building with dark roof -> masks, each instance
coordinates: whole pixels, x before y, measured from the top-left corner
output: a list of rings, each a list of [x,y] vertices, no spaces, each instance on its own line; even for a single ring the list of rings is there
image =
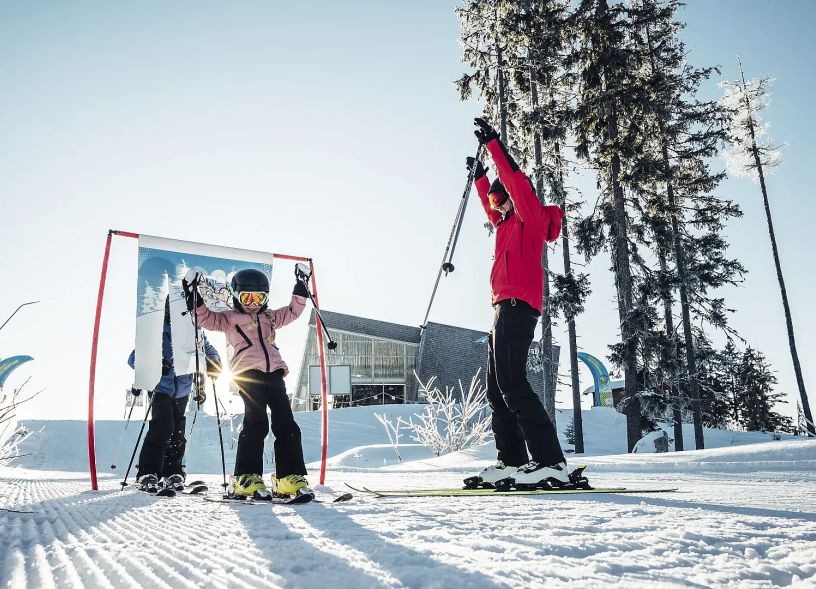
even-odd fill
[[[323,310],[322,315],[337,346],[335,350],[324,349],[327,366],[338,367],[329,369],[329,393],[333,395],[332,403],[335,407],[412,402],[422,402],[422,390],[414,372],[422,383],[426,383],[434,376],[438,387],[450,386],[459,391],[459,382],[466,390],[476,371],[484,384],[487,359],[487,332],[430,322],[425,329]],[[304,353],[292,402],[294,411],[316,409],[321,389],[315,313],[312,309]],[[533,342],[528,365],[528,377],[534,390],[543,398],[543,379],[538,342]],[[556,372],[560,349],[555,345],[553,353]]]

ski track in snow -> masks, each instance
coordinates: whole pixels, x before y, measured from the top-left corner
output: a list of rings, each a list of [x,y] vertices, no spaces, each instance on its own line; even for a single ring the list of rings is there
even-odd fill
[[[199,497],[154,498],[130,489],[121,491],[115,479],[102,479],[100,492],[91,492],[86,478],[66,473],[0,468],[0,507],[34,513],[0,512],[0,587],[405,587],[462,588],[587,586],[720,587],[816,586],[816,474],[782,472],[702,474],[686,472],[600,472],[591,479],[595,485],[623,484],[631,487],[678,486],[682,492],[666,495],[379,499],[357,495],[351,503],[290,506],[252,506],[210,503]],[[326,492],[344,492],[343,481],[372,488],[429,487],[429,473],[369,472],[332,472]],[[433,486],[455,486],[462,480],[459,471],[433,471]],[[219,478],[206,476],[215,494]]]

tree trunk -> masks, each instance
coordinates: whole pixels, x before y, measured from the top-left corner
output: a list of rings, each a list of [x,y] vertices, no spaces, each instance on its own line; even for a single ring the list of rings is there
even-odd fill
[[[614,212],[611,230],[613,257],[613,264],[617,294],[621,336],[623,347],[625,385],[624,390],[625,413],[627,417],[627,440],[630,453],[641,436],[641,425],[640,404],[637,394],[637,339],[631,324],[632,300],[632,278],[631,274],[626,207],[624,192],[620,180],[621,166],[619,154],[614,150],[611,160],[611,177]],[[615,145],[618,138],[617,114],[614,105],[607,105],[607,135],[611,144]]]
[[[816,436],[816,432],[803,378],[795,342],[794,330],[783,276],[778,251],[762,165],[757,146],[753,119],[750,115],[748,121],[752,144],[752,151],[759,178],[761,188],[776,272],[782,299],[788,337],[788,341],[804,415],[807,421],[808,436]],[[740,64],[743,92],[749,113],[752,112],[741,64]]]
[[[752,147],[760,182],[774,262],[782,299],[788,337],[788,341],[803,411],[807,422],[808,436],[816,436],[816,428],[814,424],[796,347],[794,329],[785,285],[781,267],[766,187],[763,170],[754,137],[753,125],[751,122]]]
[[[670,365],[669,378],[670,383],[669,388],[669,394],[672,407],[675,447],[675,451],[684,451],[684,444],[682,424],[682,413],[681,409],[682,395],[680,387],[678,385],[675,340],[671,299],[669,295],[663,297],[666,335],[670,341],[671,347],[669,351],[670,357],[669,361]],[[667,269],[666,254],[664,249],[661,245],[659,248],[659,260],[661,271],[665,273]]]
[[[495,15],[494,39],[497,55],[497,68],[498,98],[499,104],[498,104],[501,140],[508,146],[507,121],[506,95],[504,80],[504,73],[503,52],[500,44],[498,31],[499,25],[498,13],[496,10]]]
[[[544,388],[544,396],[542,400],[544,407],[553,423],[556,424],[555,398],[555,372],[553,362],[553,346],[550,295],[550,288],[547,274],[549,265],[548,256],[548,249],[545,242],[541,261],[544,272],[544,283],[541,320],[542,330],[540,345],[543,372]],[[536,169],[536,190],[539,201],[543,201],[544,181],[542,175],[543,156],[540,136],[537,131],[534,135],[534,157]],[[538,107],[538,94],[537,85],[533,80],[531,74],[531,102],[534,109]]]
[[[685,343],[687,376],[690,387],[690,398],[693,416],[696,449],[704,449],[704,437],[695,350],[690,315],[685,254],[681,239],[676,211],[676,203],[672,183],[669,177],[666,182],[672,233],[672,238],[679,284],[681,312]],[[669,159],[665,138],[663,123],[659,122],[661,137],[663,159],[668,173]]]
[[[682,320],[684,335],[687,365],[687,376],[690,387],[690,395],[693,417],[696,449],[704,449],[704,436],[695,351],[690,318],[690,307],[688,293],[688,284],[684,249],[682,243],[677,215],[676,202],[671,174],[671,165],[669,156],[664,121],[658,114],[658,125],[660,133],[661,152],[664,167],[672,235],[679,286]],[[655,70],[651,39],[647,28],[647,37],[649,46],[651,67]]]
[[[569,350],[573,407],[573,413],[574,445],[576,453],[584,453],[584,445],[580,391],[579,386],[579,370],[577,354],[577,340],[575,320],[573,314],[566,317],[568,328]],[[557,142],[554,147],[558,169],[558,174],[561,194],[559,200],[564,216],[562,220],[562,242],[564,269],[565,275],[571,276],[571,265],[568,220],[566,214],[566,192],[564,187],[563,166],[560,153],[560,146]]]

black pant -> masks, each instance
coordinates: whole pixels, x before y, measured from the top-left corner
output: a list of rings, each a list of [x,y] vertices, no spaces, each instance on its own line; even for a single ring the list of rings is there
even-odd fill
[[[283,379],[284,371],[280,369],[272,373],[252,370],[241,373],[236,379],[245,407],[245,411],[242,430],[239,436],[234,474],[262,474],[264,441],[270,430],[270,426],[266,411],[268,406],[271,413],[271,430],[275,438],[274,449],[276,476],[280,478],[292,474],[306,474],[299,426],[295,422]]]
[[[498,452],[498,458],[508,466],[520,466],[528,461],[528,448],[533,461],[548,466],[565,461],[554,427],[539,398],[527,380],[526,367],[530,344],[533,340],[538,314],[532,307],[521,301],[510,299],[497,303],[494,323],[488,343],[487,398],[492,411],[492,427]]]
[[[153,393],[152,406],[152,417],[141,449],[137,471],[137,477],[147,474],[156,474],[159,478],[176,474],[184,475],[182,463],[186,446],[185,430],[186,424],[185,412],[188,401],[188,396],[173,398],[167,395],[159,393]]]

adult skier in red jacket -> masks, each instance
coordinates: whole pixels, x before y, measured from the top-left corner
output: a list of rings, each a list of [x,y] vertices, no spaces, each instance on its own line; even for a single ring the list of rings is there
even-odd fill
[[[541,261],[546,242],[556,240],[561,230],[562,211],[558,206],[541,206],[529,178],[520,170],[493,128],[482,119],[476,118],[477,136],[492,158],[499,177],[491,184],[482,163],[468,158],[469,167],[475,164],[475,186],[489,220],[496,229],[495,254],[490,279],[495,317],[488,344],[487,395],[492,412],[492,426],[498,453],[498,463],[485,469],[477,478],[465,481],[490,486],[500,479],[513,478],[517,486],[561,486],[569,483],[569,473],[553,424],[527,379],[526,370],[527,359],[536,324],[541,312],[545,276]]]

